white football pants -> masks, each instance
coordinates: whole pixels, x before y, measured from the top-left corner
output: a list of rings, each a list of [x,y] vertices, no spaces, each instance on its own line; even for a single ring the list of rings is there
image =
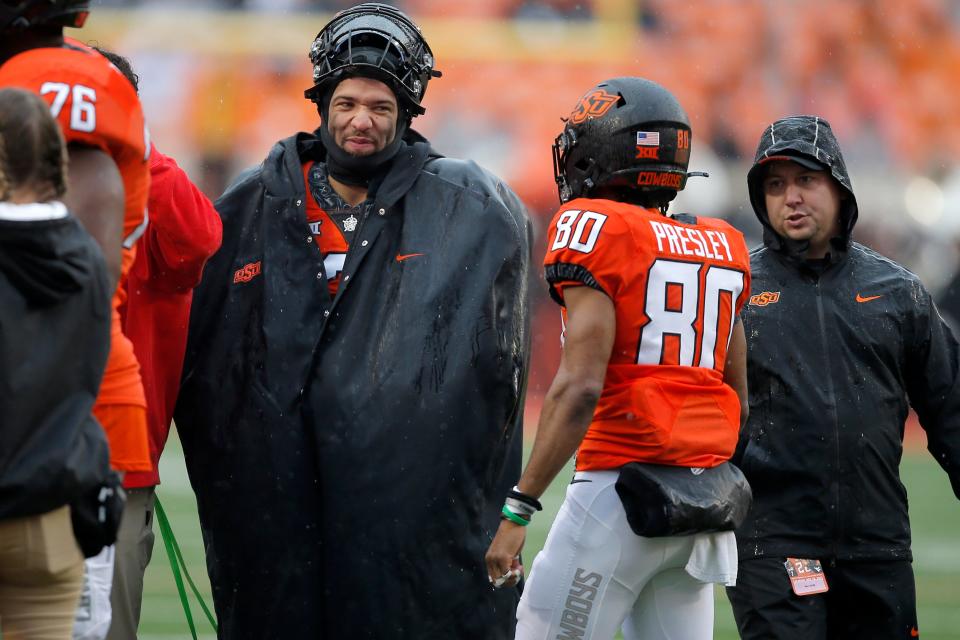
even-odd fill
[[[542,550],[535,559],[517,611],[517,640],[609,640],[621,626],[625,640],[697,640],[713,638],[714,603],[713,582],[735,583],[737,560],[735,540],[732,532],[658,538],[639,537],[631,530],[615,487],[618,471],[577,472]]]

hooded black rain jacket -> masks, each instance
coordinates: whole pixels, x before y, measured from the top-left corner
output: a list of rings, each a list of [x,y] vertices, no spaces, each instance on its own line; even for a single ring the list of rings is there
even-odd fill
[[[528,223],[521,204],[507,187],[473,163],[442,158],[412,132],[376,192],[375,204],[354,235],[336,296],[331,301],[321,259],[306,221],[302,161],[324,153],[313,135],[301,134],[278,143],[261,166],[238,180],[216,204],[224,225],[222,249],[209,261],[194,299],[184,377],[176,417],[200,513],[221,638],[512,639],[518,590],[494,590],[488,585],[483,560],[505,496],[520,474],[522,408],[528,353],[526,285],[530,246]]]
[[[929,451],[947,472],[955,493],[960,497],[960,349],[919,279],[900,265],[848,239],[857,218],[857,206],[837,142],[825,121],[805,116],[781,120],[765,132],[748,182],[755,211],[765,228],[764,246],[751,252],[752,296],[742,315],[748,346],[749,419],[733,460],[743,470],[753,489],[753,504],[737,535],[741,560],[761,556],[786,556],[849,560],[890,560],[911,558],[907,495],[899,477],[905,421],[911,405],[927,433]],[[768,223],[760,183],[764,158],[795,154],[824,164],[846,193],[840,212],[842,236],[833,239],[831,253],[821,264],[804,260],[805,246],[778,237]]]
[[[737,534],[741,559],[763,555],[849,559],[909,559],[910,539],[906,492],[898,475],[905,421],[911,404],[927,432],[929,450],[947,471],[956,494],[960,495],[960,356],[956,342],[936,310],[930,296],[915,275],[863,246],[853,242],[848,252],[818,275],[814,270],[798,266],[768,246],[751,252],[752,301],[741,314],[748,339],[749,420],[734,460],[747,476],[753,490],[753,506]]]
[[[108,355],[110,326],[110,293],[105,262],[94,240],[60,204],[20,206],[0,203],[0,519],[42,514],[66,505],[101,484],[109,475],[108,450],[104,432],[91,413]]]

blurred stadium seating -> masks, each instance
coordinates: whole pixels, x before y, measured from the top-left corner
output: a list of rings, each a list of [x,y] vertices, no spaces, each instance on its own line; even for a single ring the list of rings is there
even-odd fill
[[[629,74],[650,77],[674,91],[689,111],[694,131],[693,169],[706,168],[713,177],[692,182],[674,206],[691,212],[728,218],[746,233],[752,245],[759,241],[759,229],[747,202],[744,178],[758,135],[771,120],[790,113],[817,113],[832,122],[844,148],[862,213],[855,237],[918,272],[949,313],[960,319],[960,52],[960,3],[949,0],[708,0],[681,3],[669,0],[484,0],[409,0],[393,3],[411,12],[430,41],[444,77],[432,82],[425,103],[429,112],[414,124],[443,154],[472,158],[505,178],[527,202],[541,231],[557,204],[549,146],[581,92],[604,77]],[[189,170],[213,198],[237,172],[261,159],[276,139],[317,126],[317,114],[301,93],[311,83],[307,51],[314,36],[333,11],[354,3],[341,0],[113,0],[99,3],[81,35],[130,56],[142,78],[142,95],[155,142]],[[538,293],[532,397],[543,393],[555,368],[559,349],[557,311],[545,300],[542,284],[534,284]]]

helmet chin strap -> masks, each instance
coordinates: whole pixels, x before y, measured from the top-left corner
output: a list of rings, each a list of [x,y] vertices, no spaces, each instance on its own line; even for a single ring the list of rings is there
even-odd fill
[[[384,149],[372,154],[361,156],[352,155],[337,145],[326,126],[320,126],[320,138],[327,152],[327,167],[330,176],[341,183],[353,186],[365,186],[369,184],[370,180],[386,169],[390,162],[404,145],[402,138],[404,132],[398,123],[397,133],[393,140]]]

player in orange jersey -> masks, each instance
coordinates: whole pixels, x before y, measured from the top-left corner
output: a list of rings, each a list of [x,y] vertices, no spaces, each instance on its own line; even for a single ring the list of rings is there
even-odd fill
[[[132,265],[134,244],[146,226],[145,210],[149,186],[148,141],[141,106],[132,86],[108,61],[91,49],[62,35],[63,26],[81,27],[86,18],[89,3],[75,0],[18,1],[0,0],[0,86],[17,86],[33,90],[47,101],[64,134],[69,150],[69,188],[65,201],[102,248],[115,285]],[[94,412],[106,430],[111,451],[111,466],[120,472],[151,470],[145,420],[145,402],[138,366],[130,343],[122,333],[116,308],[121,301],[115,297],[110,356]]]
[[[2,88],[0,96],[0,404],[0,638],[69,639],[82,584],[84,562],[72,516],[87,494],[99,495],[112,474],[108,467],[108,449],[104,433],[90,414],[109,351],[108,281],[106,267],[94,241],[59,200],[66,191],[66,150],[62,136],[45,103],[33,93],[19,88]]]
[[[542,552],[537,558],[517,611],[517,638],[611,638],[621,626],[625,638],[712,638],[714,582],[732,584],[738,563],[733,532],[704,519],[697,522],[690,536],[675,530],[636,533],[632,512],[663,507],[650,496],[639,504],[619,496],[625,465],[644,463],[690,469],[696,476],[729,460],[746,412],[745,336],[738,315],[750,291],[748,254],[741,234],[724,221],[687,215],[665,216],[668,204],[686,184],[691,131],[686,114],[671,93],[651,81],[627,77],[605,81],[587,92],[570,117],[553,150],[562,206],[550,224],[545,269],[552,297],[563,307],[564,347],[560,367],[546,397],[531,459],[503,509],[504,518],[486,556],[489,579],[497,586],[514,584],[523,572],[519,557],[530,517],[540,508],[538,499],[576,450],[576,474]]]
[[[90,2],[78,0],[0,0],[0,86],[18,86],[35,92],[47,101],[69,147],[69,186],[64,202],[98,243],[105,256],[114,289],[122,282],[134,259],[134,245],[146,226],[146,208],[149,185],[149,144],[141,106],[133,87],[112,64],[92,49],[63,35],[63,27],[81,27],[86,20]],[[93,412],[108,436],[111,467],[120,472],[151,470],[146,417],[146,403],[138,364],[130,341],[123,334],[117,309],[123,299],[115,293],[112,304],[111,346],[107,366]],[[87,569],[112,574],[112,549],[106,549],[96,561],[88,561]]]

